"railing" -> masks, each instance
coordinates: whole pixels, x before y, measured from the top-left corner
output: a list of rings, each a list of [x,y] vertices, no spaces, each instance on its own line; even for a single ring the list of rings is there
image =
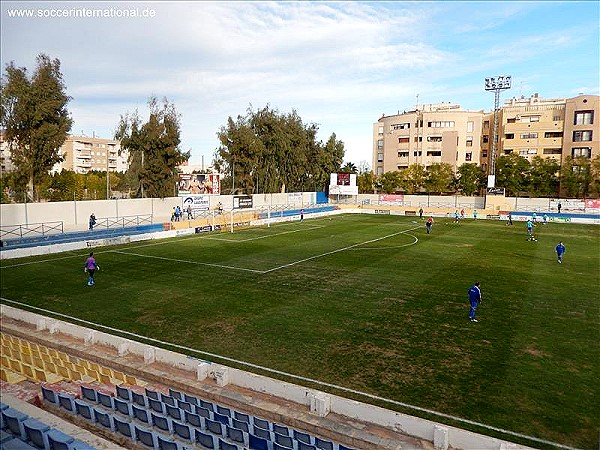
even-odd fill
[[[148,215],[122,216],[123,217],[111,217],[98,219],[94,227],[95,229],[100,228],[124,228],[130,226],[135,226],[147,224],[153,224],[152,220],[153,218],[152,213]]]
[[[50,234],[60,234],[64,233],[63,221],[58,222],[54,222],[38,223],[22,225],[0,226],[0,236],[3,238],[19,238],[28,237],[31,235],[36,236],[46,236]]]

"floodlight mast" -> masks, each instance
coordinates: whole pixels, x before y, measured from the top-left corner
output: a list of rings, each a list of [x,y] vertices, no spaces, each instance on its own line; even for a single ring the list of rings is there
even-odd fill
[[[511,81],[512,77],[510,75],[506,76],[489,77],[485,78],[485,91],[492,91],[495,93],[494,114],[494,120],[491,143],[490,160],[488,182],[488,188],[495,187],[495,174],[496,156],[498,136],[498,122],[499,118],[498,115],[499,109],[500,91],[511,89]]]

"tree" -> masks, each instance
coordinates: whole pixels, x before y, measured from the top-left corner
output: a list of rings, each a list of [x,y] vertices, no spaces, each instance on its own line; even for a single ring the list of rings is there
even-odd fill
[[[426,170],[424,166],[419,164],[411,164],[408,168],[401,171],[401,182],[400,184],[408,194],[413,194],[419,191],[424,185],[427,175]]]
[[[427,168],[426,174],[426,178],[424,182],[424,186],[428,193],[434,192],[435,193],[439,193],[448,192],[451,188],[454,178],[454,174],[452,165],[445,163],[435,163]]]
[[[179,149],[180,139],[180,116],[177,112],[174,105],[164,98],[161,105],[155,97],[151,97],[148,102],[150,112],[148,121],[143,124],[137,110],[132,114],[127,113],[122,115],[115,134],[115,139],[121,140],[121,149],[129,151],[129,169],[139,181],[139,189],[136,193],[137,196],[160,198],[176,195],[176,189],[178,178],[178,166],[190,158],[190,152],[183,152]]]
[[[402,180],[401,173],[398,171],[388,171],[378,177],[377,181],[378,181],[379,188],[383,193],[388,194],[392,194],[396,192],[400,188]]]
[[[560,164],[552,158],[543,158],[539,156],[535,156],[531,162],[529,177],[529,185],[528,189],[530,194],[535,197],[553,197],[558,193],[559,181],[558,175],[560,168]]]
[[[41,53],[36,59],[36,68],[31,78],[28,77],[27,69],[15,67],[14,62],[8,64],[0,86],[1,107],[0,112],[0,122],[5,130],[5,138],[8,143],[13,163],[21,174],[27,178],[28,189],[33,199],[39,199],[39,187],[48,176],[48,172],[54,165],[63,159],[59,151],[73,123],[66,107],[71,98],[65,94],[66,89],[60,69],[60,61]]]
[[[365,194],[374,193],[376,181],[375,175],[370,171],[364,171],[358,174],[357,178],[357,182],[358,190],[359,194]]]
[[[465,196],[472,196],[485,187],[486,181],[486,175],[483,168],[474,163],[464,163],[457,169],[457,187]]]
[[[345,164],[340,169],[340,173],[349,173],[347,174],[353,173],[357,173],[358,171],[357,167],[354,163],[350,162],[348,162]]]
[[[563,162],[560,172],[560,183],[561,191],[565,193],[567,197],[582,198],[588,197],[593,179],[592,164],[589,158],[583,157],[572,158],[571,156],[567,156]]]
[[[519,193],[527,191],[529,184],[530,164],[528,160],[514,153],[502,156],[497,160],[496,169],[496,185],[499,187],[504,187],[508,196],[518,196]]]
[[[600,197],[600,155],[596,155],[591,163],[592,175],[591,193],[597,198]]]
[[[248,193],[274,193],[284,191],[324,190],[328,184],[330,173],[338,171],[344,156],[344,144],[333,133],[325,143],[317,141],[318,125],[312,123],[306,125],[294,110],[287,114],[282,114],[268,106],[256,111],[249,107],[244,116],[238,115],[235,121],[231,116],[217,134],[220,144],[214,155],[213,166],[227,175],[222,184],[223,190]]]

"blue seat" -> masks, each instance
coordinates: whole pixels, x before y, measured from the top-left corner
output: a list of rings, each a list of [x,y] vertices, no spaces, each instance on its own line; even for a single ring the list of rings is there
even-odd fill
[[[151,418],[150,413],[146,408],[134,404],[131,405],[132,413],[132,417],[140,421],[151,426],[152,426],[152,422]]]
[[[268,440],[256,436],[250,433],[249,438],[249,449],[254,450],[269,450]]]
[[[115,431],[115,427],[113,418],[112,414],[106,412],[99,408],[93,408],[93,409],[96,422],[112,431]]]
[[[215,447],[214,439],[212,435],[201,431],[197,429],[194,429],[194,441],[198,444],[207,449],[214,449]]]
[[[98,403],[98,399],[97,392],[94,388],[87,387],[85,386],[81,386],[81,390],[82,396],[85,399],[95,403]]]
[[[293,449],[294,445],[294,440],[292,437],[284,435],[274,432],[274,442],[279,445],[285,448],[292,449]]]
[[[297,441],[298,443],[298,450],[317,450],[317,448],[313,445],[311,445],[301,441]]]
[[[173,430],[172,425],[172,420],[162,415],[155,412],[151,411],[151,418],[153,426],[167,432],[167,433],[171,434]]]
[[[95,422],[95,420],[93,410],[91,406],[87,403],[81,400],[75,398],[74,402],[77,415],[81,416],[93,422]]]
[[[254,427],[253,428],[253,434],[260,438],[267,439],[265,440],[272,441],[271,432],[265,429],[256,426]]]
[[[332,442],[324,440],[318,437],[315,437],[315,445],[318,449],[325,450],[333,450],[334,446]]]
[[[245,442],[245,434],[242,430],[228,426],[226,426],[226,437],[230,440],[234,442],[244,444]]]
[[[134,431],[131,423],[118,417],[114,416],[113,415],[113,419],[115,427],[115,431],[133,440],[135,439]]]
[[[184,411],[191,412],[193,413],[195,409],[194,410],[194,405],[191,403],[186,402],[182,400],[177,400],[177,407],[182,410]]]
[[[42,397],[43,400],[58,406],[58,398],[55,391],[45,387],[44,385],[41,385],[41,389]]]
[[[272,431],[281,435],[288,436],[290,435],[289,430],[286,426],[281,425],[274,423],[272,425]]]
[[[74,442],[74,438],[56,429],[52,429],[48,431],[47,435],[49,447],[52,450],[72,450],[72,447],[69,445]]]
[[[154,411],[161,414],[165,414],[165,404],[160,401],[161,400],[157,400],[150,398],[148,398],[148,407]]]
[[[217,404],[215,406],[216,410],[214,411],[219,414],[224,415],[228,417],[231,417],[232,415],[231,411],[229,408],[223,407]]]
[[[182,393],[171,388],[169,388],[169,395],[177,400],[183,400],[183,395]]]
[[[254,426],[262,428],[264,430],[270,430],[271,428],[270,422],[266,420],[255,417],[253,417],[252,421]]]
[[[238,446],[230,443],[228,443],[219,438],[218,443],[218,449],[221,450],[239,450]]]
[[[230,423],[230,419],[228,416],[220,414],[215,412],[214,414],[213,412],[213,420],[216,421],[217,421],[225,425],[231,425]]]
[[[205,419],[206,429],[211,433],[218,436],[223,436],[223,425],[221,422],[215,421],[209,419]]]
[[[186,411],[184,411],[184,421],[194,427],[200,428],[204,428],[204,425],[202,417],[196,414],[191,413]]]
[[[132,393],[130,389],[116,385],[116,397],[125,401],[130,402],[132,401]]]
[[[151,398],[156,400],[160,400],[160,396],[159,392],[151,390],[147,388],[145,388],[145,391],[146,397]]]
[[[27,441],[37,448],[42,449],[49,448],[48,440],[46,435],[50,428],[48,425],[37,420],[32,418],[27,418],[23,423],[24,430]]]
[[[15,409],[11,408],[7,408],[1,411],[4,427],[9,431],[15,436],[26,440],[23,423],[29,416]]]
[[[190,403],[194,405],[198,405],[198,399],[194,396],[186,394],[184,394],[183,399],[186,402]]]
[[[180,450],[180,448],[176,441],[168,437],[157,434],[156,438],[157,440],[158,449],[161,450]]]
[[[60,407],[68,411],[73,414],[76,414],[76,411],[73,397],[67,394],[61,393],[57,393],[57,397],[59,402]]]
[[[160,401],[165,404],[167,405],[174,406],[176,405],[176,401],[175,398],[171,397],[171,396],[160,393]]]
[[[113,403],[114,401],[114,406],[116,411],[128,417],[133,416],[131,408],[132,408],[132,405],[126,401],[119,398],[114,398]]]
[[[248,423],[249,425],[250,423],[250,416],[247,414],[242,413],[234,410],[233,414],[233,418],[239,421]]]
[[[194,438],[193,434],[189,425],[175,421],[172,422],[173,428],[173,433],[177,436],[189,442],[193,442]]]
[[[273,450],[290,450],[290,447],[284,446],[279,444],[275,442],[273,442]]]
[[[156,434],[149,430],[140,427],[134,424],[135,441],[141,443],[145,446],[154,449],[158,448],[157,438]]]
[[[200,416],[212,420],[212,411],[209,410],[205,408],[198,406],[196,406],[195,409],[195,413]]]
[[[107,408],[115,410],[114,409],[114,397],[112,396],[99,391],[97,391],[97,393],[98,403],[99,403]]]
[[[176,420],[182,420],[183,418],[183,414],[181,410],[178,407],[169,405],[170,404],[166,404],[165,407],[167,415],[172,418]]]
[[[247,433],[249,433],[249,423],[232,418],[232,427],[239,429]]]
[[[297,441],[312,445],[312,441],[311,436],[312,435],[296,430],[293,431],[293,436]]]
[[[148,406],[148,402],[147,397],[143,395],[135,392],[136,391],[131,391],[132,402],[136,404],[145,408],[149,407]]]
[[[213,412],[215,411],[213,403],[200,399],[197,400],[199,401],[198,405]]]
[[[34,447],[30,445],[26,442],[25,441],[18,438],[14,438],[3,443],[2,448],[2,450],[38,450]]]

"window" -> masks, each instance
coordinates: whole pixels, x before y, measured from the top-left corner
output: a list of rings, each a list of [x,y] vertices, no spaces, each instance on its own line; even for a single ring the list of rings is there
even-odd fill
[[[382,149],[384,146],[384,142],[383,140],[379,140],[378,139],[377,144],[378,149]]]
[[[402,123],[398,124],[392,124],[391,127],[393,130],[404,129],[409,129],[410,127],[410,123]]]
[[[408,168],[408,166],[404,165],[397,165],[397,169],[400,170],[404,170]]]
[[[422,151],[414,151],[413,154],[413,156],[422,156]]]
[[[427,156],[441,156],[441,151],[427,151]]]
[[[531,116],[522,116],[521,118],[521,122],[527,123],[532,122],[539,122],[540,120],[540,116],[538,115],[533,116],[533,115]]]
[[[576,142],[588,141],[592,141],[592,130],[584,130],[580,131],[574,131],[573,134],[573,141]]]
[[[414,142],[422,142],[423,138],[422,136],[421,136],[416,137],[415,135],[414,140]]]
[[[383,167],[377,167],[377,175],[382,175],[383,173]]]
[[[483,150],[481,154],[482,158],[487,158],[488,155],[486,150]]]
[[[465,154],[465,161],[471,161],[472,159],[472,152],[471,154],[470,152]]]
[[[537,150],[535,149],[523,149],[519,151],[519,155],[524,156],[531,155],[535,155],[537,154]]]
[[[474,122],[472,121],[468,121],[467,124],[467,132],[473,132],[474,128]]]
[[[482,140],[483,143],[488,143],[489,141],[489,135],[483,135]]]
[[[507,123],[511,124],[516,123],[516,118],[508,118],[507,121]]]
[[[514,139],[514,133],[506,133],[505,135],[505,139]]]
[[[428,127],[435,128],[452,128],[456,125],[454,121],[431,121],[433,122],[428,122]]]
[[[402,152],[398,152],[398,157],[401,158],[407,158],[409,157],[409,153],[408,151],[404,151]]]
[[[560,155],[562,152],[561,148],[544,148],[543,150],[543,154],[546,155]]]
[[[505,149],[504,152],[504,154],[508,155],[509,153],[510,155],[513,151],[513,149]]]
[[[466,147],[472,147],[473,145],[473,137],[471,136],[467,136],[466,141]]]
[[[592,150],[591,147],[575,147],[577,148],[572,148],[572,157],[574,158],[579,157],[583,157],[590,158]]]
[[[378,133],[379,135],[383,135],[384,133],[384,128],[383,126],[379,126]]]
[[[594,111],[592,110],[588,110],[590,111],[577,111],[575,112],[574,121],[574,125],[589,125],[593,124],[594,115]]]
[[[409,143],[409,137],[399,137],[398,139],[398,143]]]
[[[560,121],[562,120],[561,116],[553,116],[553,121],[556,122]]]
[[[487,120],[483,122],[483,130],[489,130],[490,126],[490,122],[491,121]]]
[[[544,137],[547,138],[562,138],[563,136],[563,132],[545,132]]]
[[[378,153],[378,162],[383,162],[384,156],[384,154],[382,153]]]
[[[427,139],[428,142],[442,142],[442,136],[428,136]]]
[[[529,133],[525,133],[520,135],[520,138],[523,139],[534,139],[538,137],[538,133],[536,132],[531,132]]]

